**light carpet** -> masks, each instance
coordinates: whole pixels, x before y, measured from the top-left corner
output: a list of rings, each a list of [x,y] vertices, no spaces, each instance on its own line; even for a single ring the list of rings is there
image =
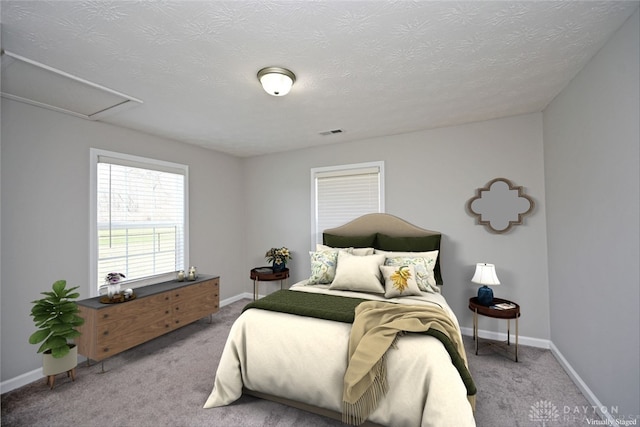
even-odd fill
[[[344,426],[341,422],[275,403],[247,396],[227,407],[208,409],[202,408],[212,388],[217,365],[231,325],[249,300],[242,300],[224,307],[214,316],[211,324],[204,319],[106,360],[103,374],[99,363],[88,366],[84,363],[78,366],[75,383],[64,375],[57,376],[55,389],[49,390],[44,379],[1,395],[1,423],[2,427],[21,426],[123,426],[223,426],[227,427]],[[478,356],[474,354],[474,341],[469,337],[465,337],[470,369],[478,389],[476,420],[478,427],[544,426],[584,426],[598,417],[594,414],[573,415],[575,409],[591,406],[548,350],[519,346],[519,363],[514,363],[499,346],[483,346]],[[535,408],[545,405],[547,411],[545,417],[536,416]]]

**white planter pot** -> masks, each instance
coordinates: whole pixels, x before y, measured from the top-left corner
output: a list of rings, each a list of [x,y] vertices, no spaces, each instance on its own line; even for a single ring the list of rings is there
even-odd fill
[[[61,358],[55,358],[49,354],[43,353],[43,374],[48,377],[61,373],[73,370],[77,365],[77,358],[78,354],[77,347],[74,343],[70,348],[70,352],[65,356]]]

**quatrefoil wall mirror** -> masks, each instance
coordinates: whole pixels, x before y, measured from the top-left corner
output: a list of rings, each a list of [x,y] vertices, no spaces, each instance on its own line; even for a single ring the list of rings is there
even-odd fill
[[[503,178],[497,178],[492,180],[484,187],[476,190],[476,195],[467,202],[467,208],[470,213],[476,217],[477,223],[485,226],[490,232],[497,233],[505,233],[511,229],[514,225],[522,224],[524,217],[532,212],[535,206],[535,200],[524,194],[522,186],[515,186],[510,180]]]

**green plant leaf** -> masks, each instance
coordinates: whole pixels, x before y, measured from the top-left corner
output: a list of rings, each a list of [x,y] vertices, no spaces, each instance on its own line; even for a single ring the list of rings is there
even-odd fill
[[[72,326],[71,324],[63,323],[58,323],[60,324],[51,325],[51,331],[55,334],[59,335],[65,333],[70,330],[72,330]]]
[[[52,288],[56,296],[59,296],[63,294],[64,289],[66,286],[66,280],[57,280],[52,286]]]
[[[67,340],[64,338],[60,336],[53,336],[53,334],[50,338],[45,341],[49,348],[61,347],[67,344]]]
[[[37,344],[43,341],[49,336],[50,332],[48,329],[43,329],[35,332],[29,337],[29,343],[32,344]]]
[[[57,347],[51,349],[53,353],[51,353],[54,358],[61,358],[67,355],[70,351],[70,350],[67,344],[65,344],[65,345]]]

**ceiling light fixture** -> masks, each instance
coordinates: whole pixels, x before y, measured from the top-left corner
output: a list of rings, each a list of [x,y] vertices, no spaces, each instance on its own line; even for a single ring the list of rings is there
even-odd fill
[[[275,96],[284,96],[289,92],[296,79],[294,73],[286,69],[278,67],[267,67],[260,70],[257,74],[257,76],[265,91],[269,94]]]

